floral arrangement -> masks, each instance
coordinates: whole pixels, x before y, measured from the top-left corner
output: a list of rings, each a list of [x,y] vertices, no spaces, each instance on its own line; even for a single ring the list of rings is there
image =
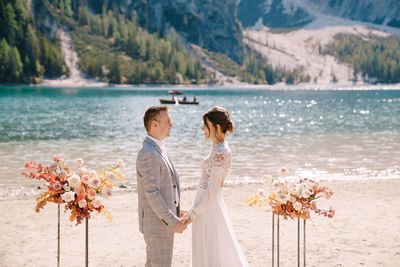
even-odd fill
[[[257,205],[261,207],[267,204],[272,208],[265,211],[271,211],[278,215],[282,215],[284,219],[291,218],[301,218],[305,220],[310,219],[310,211],[313,211],[318,214],[326,217],[331,218],[335,215],[335,211],[331,207],[329,210],[325,210],[317,208],[317,199],[324,197],[328,199],[334,194],[329,188],[320,186],[317,182],[307,178],[301,179],[296,183],[290,183],[283,178],[287,173],[287,169],[283,168],[279,171],[283,177],[272,180],[272,192],[267,196],[263,189],[259,189],[258,193],[252,197],[248,198],[245,202],[248,206],[252,207]]]
[[[100,195],[106,199],[112,196],[112,191],[114,186],[113,181],[118,180],[123,181],[123,177],[121,173],[118,169],[125,169],[125,161],[119,160],[116,165],[111,167],[107,170],[99,172],[92,170],[89,171],[83,166],[84,162],[82,158],[76,159],[77,167],[77,171],[65,165],[62,156],[58,154],[53,157],[53,162],[48,166],[44,166],[40,163],[29,161],[24,162],[27,172],[20,173],[28,178],[42,180],[46,181],[47,190],[36,198],[37,203],[35,211],[40,212],[48,202],[52,202],[60,204],[65,203],[65,211],[71,210],[70,220],[72,223],[75,219],[78,226],[85,218],[90,219],[92,212],[96,211],[105,215],[111,222],[112,216],[105,208],[98,197]]]

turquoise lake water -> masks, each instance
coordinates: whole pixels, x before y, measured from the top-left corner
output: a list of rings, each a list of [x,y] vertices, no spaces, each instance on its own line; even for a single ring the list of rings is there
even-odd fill
[[[210,152],[211,144],[203,138],[201,115],[210,107],[217,105],[227,108],[236,124],[235,134],[227,138],[233,153],[232,169],[228,183],[261,181],[264,176],[274,176],[280,167],[288,167],[293,177],[309,177],[321,180],[375,179],[400,178],[400,90],[364,90],[360,91],[318,90],[225,89],[182,89],[190,100],[195,95],[200,105],[170,105],[173,127],[170,138],[166,139],[166,145],[185,186],[196,184],[199,178],[201,160]],[[143,114],[150,105],[159,105],[159,98],[170,98],[167,88],[75,88],[71,89],[28,87],[0,87],[0,187],[3,192],[17,189],[22,186],[28,191],[38,184],[20,175],[25,159],[49,163],[55,153],[63,153],[67,163],[78,157],[85,159],[88,168],[103,168],[121,158],[129,165],[125,172],[129,186],[135,184],[135,163],[137,151],[145,135],[142,119]]]

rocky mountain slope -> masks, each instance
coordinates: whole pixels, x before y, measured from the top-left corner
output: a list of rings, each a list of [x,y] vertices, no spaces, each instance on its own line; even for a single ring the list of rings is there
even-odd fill
[[[358,35],[368,40],[370,34],[383,37],[393,34],[400,35],[400,28],[387,26],[391,24],[396,25],[395,19],[400,9],[400,2],[391,0],[385,1],[378,7],[377,1],[363,1],[363,4],[357,4],[358,1],[281,0],[258,1],[257,6],[255,1],[241,0],[238,5],[238,17],[242,21],[244,29],[244,42],[262,54],[272,65],[289,69],[302,68],[303,72],[311,76],[311,82],[318,84],[329,84],[336,81],[342,84],[354,84],[354,75],[352,66],[340,63],[332,56],[322,53],[324,46],[333,39],[336,34],[343,33]],[[250,2],[253,6],[251,13],[248,9]],[[282,21],[270,19],[278,16]],[[248,12],[253,15],[244,16]],[[254,10],[258,10],[258,16]],[[355,18],[350,19],[345,17]]]

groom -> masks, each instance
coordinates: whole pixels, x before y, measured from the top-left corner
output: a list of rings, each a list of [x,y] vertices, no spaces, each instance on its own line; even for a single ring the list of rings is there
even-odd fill
[[[180,218],[180,195],[179,178],[177,173],[171,160],[168,156],[163,140],[170,136],[170,129],[173,127],[167,106],[152,106],[144,113],[144,125],[148,134],[145,139],[139,152],[137,158],[136,167],[137,171],[139,230],[143,233],[146,244],[146,250],[147,256],[146,267],[161,266],[171,266],[173,250],[174,233],[182,233],[187,227]]]

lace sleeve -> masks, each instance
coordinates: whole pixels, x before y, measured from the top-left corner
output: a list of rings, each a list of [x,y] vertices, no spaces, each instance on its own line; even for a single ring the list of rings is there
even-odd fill
[[[206,161],[205,171],[197,189],[192,208],[189,212],[189,216],[193,219],[198,215],[204,212],[207,208],[209,204],[213,201],[220,190],[221,184],[224,178],[228,164],[228,158],[225,152],[216,150],[214,154]]]

